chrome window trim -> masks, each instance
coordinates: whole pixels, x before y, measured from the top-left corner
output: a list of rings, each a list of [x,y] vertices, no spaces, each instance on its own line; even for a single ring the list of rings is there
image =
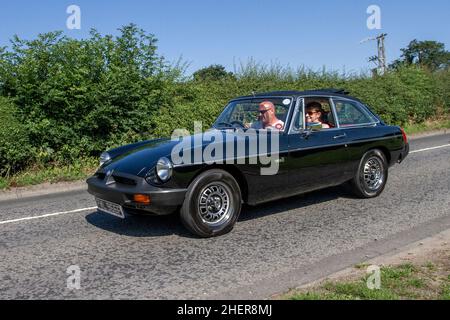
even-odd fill
[[[298,111],[299,103],[302,102],[302,112],[305,113],[305,98],[328,98],[332,112],[336,122],[336,127],[325,129],[327,131],[333,131],[367,127],[374,127],[382,122],[374,115],[372,115],[370,110],[366,110],[367,107],[364,104],[353,99],[332,95],[326,95],[317,94],[313,95],[304,95],[298,96],[296,100],[293,96],[284,95],[270,96],[258,96],[233,99],[229,101],[229,103],[237,101],[259,99],[284,98],[288,98],[292,99],[291,105],[289,107],[288,114],[286,119],[288,123],[289,129],[279,132],[285,135],[299,134],[307,128],[304,119],[303,122],[302,129],[296,131],[293,127],[294,119]],[[341,100],[355,103],[358,108],[370,119],[376,119],[376,121],[365,123],[341,126],[336,109],[335,100]]]
[[[351,145],[359,143],[363,143],[377,141],[386,140],[395,138],[400,136],[388,136],[390,137],[373,138],[354,141],[350,141],[344,142],[337,144],[330,144],[318,146],[305,147],[303,148],[290,149],[289,152],[293,152],[310,150],[314,149],[332,147],[347,145]]]
[[[263,99],[261,100],[268,99],[283,99],[283,98],[287,99],[291,99],[291,102],[288,108],[287,115],[285,121],[285,125],[284,129],[279,131],[280,133],[284,135],[289,134],[289,130],[286,130],[287,128],[286,124],[288,123],[290,128],[291,121],[293,109],[295,109],[295,103],[294,105],[295,100],[296,100],[294,96],[284,95],[277,96],[279,95],[275,96],[251,96],[233,99],[228,102],[228,104],[232,103],[233,102],[237,102],[246,100]],[[265,129],[257,129],[260,130],[267,130]]]
[[[299,112],[300,104],[301,103],[303,114],[304,112],[304,97],[298,97],[296,102],[294,108],[291,118],[290,124],[288,132],[288,135],[294,134],[298,134],[305,130],[305,124],[303,120],[302,128],[297,130],[297,129],[294,128],[294,121],[296,117]]]
[[[363,103],[358,101],[358,102],[363,108],[371,117],[371,118],[376,120],[375,122],[381,123],[380,117],[371,110],[371,108],[370,107]]]
[[[339,125],[341,129],[347,128],[365,126],[372,126],[381,123],[380,120],[376,119],[373,115],[369,114],[363,104],[359,102],[352,99],[341,97],[332,96],[331,100],[332,98],[334,108],[336,107],[335,102],[335,100],[340,100],[355,103],[356,107],[368,118],[370,119],[374,119],[374,118],[378,121],[373,121],[365,123],[357,124],[345,125],[347,126],[342,127]],[[336,113],[336,118],[339,123],[341,123],[340,122],[337,116],[337,110]]]
[[[293,134],[299,134],[303,131],[306,130],[306,122],[307,121],[303,120],[303,128],[300,130],[295,130],[292,125],[296,115],[298,111],[297,107],[299,102],[301,101],[302,103],[302,112],[304,116],[305,114],[305,98],[327,98],[329,101],[330,107],[334,118],[336,123],[336,127],[332,128],[327,128],[323,130],[330,131],[336,131],[342,129],[339,125],[339,121],[338,121],[336,112],[334,108],[334,105],[333,96],[325,95],[304,95],[297,98],[297,103],[295,107],[294,108],[294,112],[292,116],[290,130],[289,128],[288,135]],[[322,132],[322,130],[318,131],[315,132]],[[348,99],[351,101],[353,100]]]
[[[347,125],[343,127],[340,127],[340,129],[350,129],[364,127],[375,127],[379,124],[374,122],[372,123],[355,124],[353,125]]]

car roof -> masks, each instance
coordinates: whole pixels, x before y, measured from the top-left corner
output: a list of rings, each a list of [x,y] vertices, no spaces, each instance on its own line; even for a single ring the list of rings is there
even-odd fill
[[[330,88],[332,89],[320,89],[300,91],[294,91],[296,90],[288,91],[275,91],[256,93],[252,95],[243,96],[235,98],[234,100],[253,98],[268,97],[293,96],[294,97],[308,96],[312,95],[317,96],[333,96],[345,98],[355,100],[361,102],[360,100],[354,97],[347,95],[350,93],[343,89],[336,89]]]

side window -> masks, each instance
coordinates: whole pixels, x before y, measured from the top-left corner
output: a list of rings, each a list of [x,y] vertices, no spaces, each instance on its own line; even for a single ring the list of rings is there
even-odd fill
[[[278,97],[272,98],[262,98],[254,99],[251,101],[254,106],[254,109],[256,112],[257,117],[253,122],[251,126],[253,128],[261,129],[261,126],[263,126],[264,118],[267,120],[267,118],[261,113],[259,109],[259,105],[263,102],[269,102],[274,105],[275,117],[275,121],[281,121],[282,123],[278,124],[281,129],[277,128],[276,129],[281,131],[285,131],[286,122],[288,113],[291,106],[294,102],[290,97],[286,97],[282,98]]]
[[[261,102],[265,101],[269,101],[273,103],[275,107],[275,114],[277,118],[278,119],[284,122],[286,122],[287,114],[290,106],[292,102],[292,100],[287,98],[284,99],[280,98],[274,98],[270,99],[256,99],[251,102],[255,103],[258,106]]]
[[[318,127],[322,130],[328,129],[336,127],[336,121],[335,121],[331,106],[330,99],[326,97],[309,97],[305,99],[305,120],[306,126]]]
[[[248,102],[246,103],[242,103],[236,104],[236,105],[230,118],[230,121],[238,121],[243,123],[252,122],[257,120],[258,114],[257,110],[253,104]]]
[[[373,122],[372,118],[367,115],[356,102],[344,100],[335,99],[334,102],[335,104],[337,117],[339,121],[340,126],[342,127],[355,125],[372,123]]]

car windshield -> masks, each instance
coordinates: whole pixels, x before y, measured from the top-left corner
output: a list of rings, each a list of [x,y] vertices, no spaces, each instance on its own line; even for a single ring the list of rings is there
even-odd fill
[[[269,117],[272,124],[282,123],[283,125],[281,131],[284,131],[284,123],[286,120],[288,112],[293,100],[292,97],[277,97],[275,98],[258,98],[238,100],[230,102],[219,116],[213,125],[213,128],[219,129],[230,128],[254,128],[263,129],[267,126],[263,125],[264,120],[262,118],[265,110],[261,110],[260,104],[271,106],[272,104],[274,108],[274,116]]]

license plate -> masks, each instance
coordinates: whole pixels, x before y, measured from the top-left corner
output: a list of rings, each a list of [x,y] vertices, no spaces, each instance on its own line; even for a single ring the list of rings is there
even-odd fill
[[[124,219],[125,215],[121,206],[115,203],[96,198],[96,199],[98,210],[115,216]]]

